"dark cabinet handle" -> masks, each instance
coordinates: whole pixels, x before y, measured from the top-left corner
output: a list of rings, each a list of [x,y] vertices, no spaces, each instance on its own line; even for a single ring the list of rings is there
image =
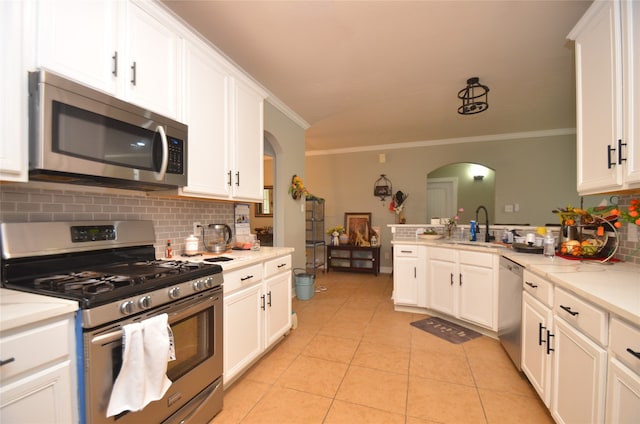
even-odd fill
[[[554,337],[554,335],[549,332],[551,331],[547,330],[547,341],[546,339],[547,347],[546,351],[547,355],[551,354],[549,353],[555,350],[552,347],[551,349],[551,345],[550,341],[551,337]]]
[[[414,269],[414,279],[417,278],[417,270],[415,266]]]
[[[537,288],[538,286],[538,285],[531,283],[527,281],[524,283],[532,288]]]
[[[277,265],[277,268],[281,268],[286,266],[286,263],[281,264]]]
[[[267,303],[270,308],[272,305],[272,293],[270,290],[267,294],[268,299]]]
[[[616,151],[616,148],[613,147],[609,145],[607,147],[607,165],[608,169],[611,169],[613,165],[614,167],[616,164],[615,160],[613,163],[611,160],[611,153]]]
[[[462,273],[459,273],[459,285],[461,286],[463,282],[462,279]]]
[[[572,312],[571,307],[560,305],[560,308],[564,310],[573,316],[575,316],[579,315],[579,312],[575,311],[573,311]]]
[[[131,81],[132,85],[136,86],[136,72],[137,66],[135,61],[134,61],[131,67],[132,73],[132,77]]]
[[[232,186],[232,171],[228,171],[228,185],[231,186]]]
[[[622,165],[622,162],[626,161],[626,158],[623,158],[622,155],[622,146],[627,146],[627,144],[626,143],[622,143],[622,141],[620,138],[618,141],[618,164]]]
[[[543,331],[544,330],[546,330],[546,327],[543,326],[542,323],[539,323],[539,346],[541,346],[544,342],[545,344],[545,340],[542,339]]]
[[[240,187],[240,182],[239,171],[237,171],[236,174],[236,186]]]
[[[265,295],[262,295],[261,298],[261,308],[263,311],[266,310],[265,299]]]
[[[634,356],[638,359],[640,359],[640,353],[635,351],[630,348],[628,348],[625,350]]]
[[[241,277],[241,279],[239,280],[244,281],[250,279],[254,277],[253,275],[249,275],[245,277]]]
[[[116,51],[114,51],[114,55],[112,56],[113,64],[113,69],[112,74],[116,77],[117,77],[118,71],[118,52]]]
[[[2,366],[6,365],[15,361],[15,358],[13,357],[10,358],[5,360],[0,360],[0,366]]]
[[[453,285],[454,283],[453,279],[454,279],[453,273],[451,273],[450,276],[450,285]]]

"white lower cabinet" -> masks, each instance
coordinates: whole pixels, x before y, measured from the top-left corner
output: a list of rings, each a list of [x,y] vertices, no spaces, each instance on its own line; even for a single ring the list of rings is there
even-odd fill
[[[76,400],[72,354],[76,345],[73,341],[74,323],[72,315],[48,322],[40,322],[3,334],[0,338],[0,353],[3,363],[0,369],[1,384],[0,389],[0,423],[52,423],[67,424],[77,421],[75,398]]]
[[[610,322],[609,363],[608,367],[607,388],[606,422],[613,424],[629,424],[638,422],[640,415],[640,328],[632,325],[613,316]]]
[[[425,254],[426,250],[425,246],[407,245],[394,245],[394,286],[393,293],[394,303],[399,305],[416,306],[426,306],[427,301],[425,276],[426,260]]]
[[[496,306],[498,257],[492,253],[475,252],[435,247],[429,247],[427,251],[427,281],[429,296],[429,308],[490,329],[496,330],[497,318]]]
[[[522,325],[522,370],[546,406],[550,408],[551,392],[551,375],[553,348],[550,343],[552,324],[552,312],[550,308],[544,305],[528,293],[524,291],[523,296]]]
[[[554,346],[555,352],[553,368],[553,383],[551,413],[558,424],[584,423],[600,423],[604,421],[606,371],[607,363],[607,353],[604,349],[572,326],[563,319],[556,315],[554,319]]]
[[[230,292],[224,294],[224,384],[228,385],[243,372],[271,346],[291,329],[291,256],[288,255],[230,272],[225,277],[225,291],[229,280]]]

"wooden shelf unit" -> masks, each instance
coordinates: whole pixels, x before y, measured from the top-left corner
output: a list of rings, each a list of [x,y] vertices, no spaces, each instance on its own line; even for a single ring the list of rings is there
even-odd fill
[[[327,246],[327,270],[334,270],[372,273],[377,276],[380,271],[380,247],[364,247],[352,245],[341,245],[337,246]]]

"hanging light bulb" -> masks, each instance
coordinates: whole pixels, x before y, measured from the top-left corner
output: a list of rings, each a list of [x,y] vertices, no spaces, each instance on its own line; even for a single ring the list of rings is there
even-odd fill
[[[485,85],[480,84],[478,76],[467,79],[467,86],[458,92],[458,98],[462,100],[462,104],[458,109],[458,113],[464,115],[469,115],[479,113],[485,110],[489,107],[488,102],[488,96],[489,88]]]

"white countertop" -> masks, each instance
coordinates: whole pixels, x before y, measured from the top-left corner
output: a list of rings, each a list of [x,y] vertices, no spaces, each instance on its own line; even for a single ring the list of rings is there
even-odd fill
[[[640,327],[640,266],[635,264],[621,263],[602,263],[595,261],[581,261],[565,259],[560,257],[547,258],[540,254],[532,254],[516,252],[511,249],[495,245],[495,247],[479,242],[477,246],[465,244],[455,244],[439,240],[393,240],[391,244],[408,244],[434,246],[494,253],[504,256],[520,264],[530,271],[552,282],[558,287],[568,290],[614,314]]]
[[[8,289],[0,288],[0,331],[5,331],[57,317],[74,312],[80,308],[76,301],[12,290]]]
[[[277,257],[293,253],[295,249],[290,247],[262,247],[258,250],[229,250],[223,253],[212,253],[206,252],[196,256],[188,256],[174,255],[172,259],[196,262],[201,262],[208,258],[220,256],[234,258],[230,261],[214,262],[223,268],[223,271],[228,271],[262,262]]]

